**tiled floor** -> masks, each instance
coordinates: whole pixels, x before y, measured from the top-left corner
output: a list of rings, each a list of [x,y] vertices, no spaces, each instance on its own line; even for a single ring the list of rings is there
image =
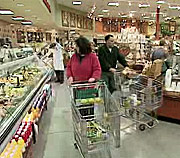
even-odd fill
[[[53,85],[54,89],[54,96],[49,103],[48,110],[43,115],[40,126],[40,131],[37,143],[34,146],[34,158],[82,158],[78,151],[74,148],[73,141],[73,133],[71,116],[70,105],[70,99],[68,91],[65,85],[60,85],[56,83]],[[118,150],[111,147],[112,154],[112,158],[174,158],[180,158],[180,126],[176,124],[169,123],[160,121],[160,123],[154,128],[150,130],[149,129],[143,132],[133,129],[128,129],[121,132],[121,146]],[[125,123],[126,121],[122,119],[122,122]]]

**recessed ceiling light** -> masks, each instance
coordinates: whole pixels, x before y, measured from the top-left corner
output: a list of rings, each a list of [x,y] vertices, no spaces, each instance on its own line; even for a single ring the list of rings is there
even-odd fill
[[[102,12],[106,13],[110,11],[108,9],[104,9],[103,8]]]
[[[81,5],[83,3],[80,1],[73,1],[72,4],[75,5]]]
[[[3,9],[1,10],[0,11],[0,15],[14,15],[14,12],[10,10],[7,10]]]
[[[103,17],[104,15],[103,14],[99,14],[98,17]]]
[[[24,25],[32,25],[32,21],[22,21],[21,24]]]
[[[159,4],[164,4],[166,2],[163,0],[157,0],[156,3]]]
[[[30,9],[26,9],[25,12],[30,12],[31,10]]]
[[[12,20],[19,21],[25,20],[24,19],[24,17],[20,16],[15,16],[17,17],[12,17]]]
[[[108,4],[106,5],[111,6],[119,6],[119,3],[117,2],[108,2]]]
[[[146,3],[140,3],[139,6],[139,8],[145,8],[150,7],[150,4]]]
[[[16,5],[19,7],[23,7],[25,5],[22,3],[17,3]]]

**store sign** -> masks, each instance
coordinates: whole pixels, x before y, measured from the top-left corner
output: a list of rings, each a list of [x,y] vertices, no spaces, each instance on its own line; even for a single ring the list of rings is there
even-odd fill
[[[43,0],[43,1],[50,13],[51,13],[51,8],[49,3],[48,0]]]

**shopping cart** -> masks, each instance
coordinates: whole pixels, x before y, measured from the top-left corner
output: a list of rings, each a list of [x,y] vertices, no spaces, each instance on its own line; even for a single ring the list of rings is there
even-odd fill
[[[117,96],[116,94],[116,100],[117,98],[123,115],[122,116],[129,119],[133,121],[132,126],[135,122],[137,127],[142,131],[143,131],[147,128],[145,127],[151,128],[158,124],[158,120],[156,118],[156,110],[161,106],[162,90],[162,85],[159,81],[149,78],[145,76],[139,75],[133,78],[127,78],[129,77],[123,75],[121,72],[117,72],[116,74],[115,72],[115,84],[118,92],[119,92]]]
[[[115,99],[111,95],[106,86],[103,82],[99,82],[95,83],[76,83],[71,85],[70,87],[72,107],[72,115],[74,131],[75,147],[79,150],[81,154],[84,158],[88,158],[95,154],[99,158],[111,158],[111,153],[110,146],[111,138],[113,138],[115,147],[120,147],[120,114]]]

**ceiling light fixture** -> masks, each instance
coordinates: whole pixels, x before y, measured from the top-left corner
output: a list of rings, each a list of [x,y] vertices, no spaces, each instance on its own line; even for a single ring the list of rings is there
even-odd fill
[[[121,18],[127,18],[127,15],[121,15]]]
[[[147,16],[142,17],[145,19],[149,19],[149,17]]]
[[[25,5],[22,3],[17,3],[16,5],[19,7],[23,7]]]
[[[98,17],[103,17],[104,15],[103,14],[99,14]]]
[[[32,25],[33,24],[32,21],[22,21],[21,24],[24,25]]]
[[[140,3],[139,6],[139,8],[145,8],[150,7],[150,4],[146,3]]]
[[[26,9],[25,12],[30,12],[31,10],[30,9]]]
[[[24,20],[24,17],[20,16],[15,16],[17,17],[12,17],[12,20],[16,21],[20,21]]]
[[[83,3],[80,1],[73,1],[72,4],[75,5],[81,5]]]
[[[169,9],[175,10],[180,9],[180,7],[176,5],[169,5]]]
[[[166,2],[163,0],[157,0],[156,3],[159,4],[164,4]]]
[[[102,12],[106,13],[110,11],[108,9],[104,9],[103,8]]]
[[[10,10],[9,10],[4,9],[0,10],[0,15],[14,15],[14,12]]]
[[[117,2],[108,2],[108,4],[106,5],[111,6],[119,6],[119,3]]]

